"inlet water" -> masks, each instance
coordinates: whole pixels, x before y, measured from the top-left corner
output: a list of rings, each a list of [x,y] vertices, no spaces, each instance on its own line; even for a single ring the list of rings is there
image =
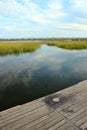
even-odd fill
[[[18,55],[13,55],[15,54],[4,56],[0,56],[0,111],[7,109],[11,107],[25,103],[41,97],[46,95],[60,90],[70,86],[86,79],[87,79],[87,50],[67,50],[58,48],[54,46],[52,46],[42,45],[39,49],[31,53],[26,53]]]

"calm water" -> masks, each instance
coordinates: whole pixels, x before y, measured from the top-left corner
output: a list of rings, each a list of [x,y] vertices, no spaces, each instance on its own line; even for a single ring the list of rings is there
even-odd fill
[[[67,87],[71,85],[81,81],[87,79],[87,50],[75,51],[66,50],[58,48],[53,46],[53,47],[45,45],[42,45],[41,48],[40,48],[34,52],[17,55],[0,56],[0,110],[3,110],[13,106],[27,102],[51,93],[55,92],[59,90]]]

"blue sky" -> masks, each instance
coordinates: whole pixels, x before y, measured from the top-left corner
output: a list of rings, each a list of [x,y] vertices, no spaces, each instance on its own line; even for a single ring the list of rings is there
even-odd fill
[[[87,0],[0,0],[0,38],[27,38],[31,37],[29,38],[35,37],[33,38],[44,37],[44,38],[51,37],[87,37]]]

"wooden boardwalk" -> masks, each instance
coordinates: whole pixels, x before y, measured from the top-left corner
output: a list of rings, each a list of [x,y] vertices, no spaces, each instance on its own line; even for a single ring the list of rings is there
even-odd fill
[[[68,88],[55,93],[42,98],[36,100],[26,104],[22,105],[0,112],[0,130],[87,130],[87,80],[75,85]],[[55,101],[56,99],[56,103]]]

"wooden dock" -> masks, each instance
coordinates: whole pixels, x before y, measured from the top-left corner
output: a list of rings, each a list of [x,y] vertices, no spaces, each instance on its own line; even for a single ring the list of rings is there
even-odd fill
[[[55,93],[42,98],[36,100],[26,104],[17,106],[13,108],[0,112],[0,130],[87,130],[87,80],[75,85],[68,88]]]

